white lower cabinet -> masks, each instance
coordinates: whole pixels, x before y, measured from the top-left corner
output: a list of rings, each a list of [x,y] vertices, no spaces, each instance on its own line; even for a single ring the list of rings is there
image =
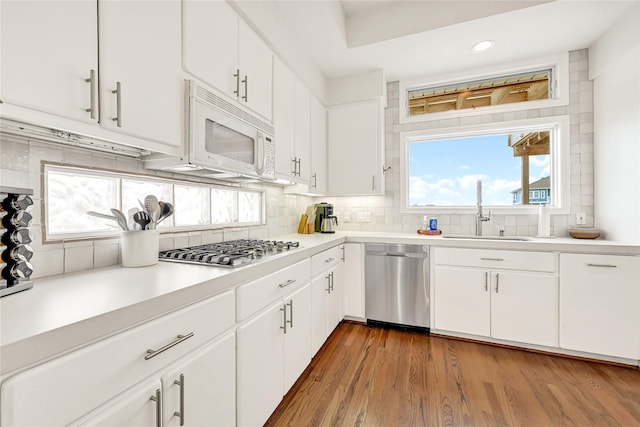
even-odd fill
[[[559,285],[560,289],[560,348],[636,360],[640,359],[640,260],[638,256],[623,256],[580,254],[561,254],[559,263],[560,273]]]
[[[159,425],[156,412],[158,395],[167,412],[159,416],[164,418],[164,425],[174,425],[179,420],[171,414],[180,410],[179,391],[173,384],[183,373],[185,381],[182,413],[186,413],[185,425],[228,425],[234,421],[229,415],[235,413],[233,394],[235,345],[234,334],[220,335],[234,327],[234,291],[228,291],[190,306],[14,375],[3,381],[0,391],[0,425],[4,427],[13,426],[43,426],[76,424],[131,425]],[[211,396],[225,397],[222,410]]]
[[[365,319],[365,303],[364,274],[364,252],[361,243],[345,243],[342,260],[341,274],[341,281],[343,285],[342,303],[342,317],[348,317],[356,319]]]
[[[435,262],[449,262],[456,265],[435,265],[433,269],[434,291],[434,329],[488,337],[517,342],[548,346],[557,346],[557,275],[546,272],[555,269],[554,254],[524,253],[513,255],[505,251],[484,251],[460,250],[465,253],[456,254],[457,249],[443,248],[436,248]],[[542,271],[513,271],[507,269],[516,265],[519,269],[527,258],[536,259],[540,264],[530,264],[532,270],[539,269]],[[489,268],[479,268],[463,266],[485,263]]]
[[[208,345],[159,374],[161,378],[154,378],[132,388],[71,425],[74,426],[215,426],[225,427],[235,425],[235,334],[230,333]],[[161,425],[157,418],[163,419]]]
[[[292,295],[278,302],[238,327],[237,332],[237,426],[254,426],[263,425],[286,393],[309,363],[311,358],[310,326],[311,320],[311,284],[307,284]]]
[[[341,315],[341,299],[342,289],[340,276],[342,260],[342,246],[337,246],[312,257],[311,261],[312,265],[312,322],[311,334],[312,340],[312,354],[315,355],[342,318]]]
[[[258,426],[264,424],[283,397],[311,361],[311,293],[309,261],[306,260],[266,277],[242,286],[238,287],[238,317],[245,320],[237,327],[237,426]],[[264,308],[255,302],[259,296],[271,304]]]

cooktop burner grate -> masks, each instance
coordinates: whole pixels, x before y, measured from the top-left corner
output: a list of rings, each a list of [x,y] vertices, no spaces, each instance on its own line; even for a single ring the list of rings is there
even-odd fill
[[[291,242],[263,240],[243,239],[236,240],[161,251],[158,258],[162,261],[166,261],[228,267],[233,267],[247,264],[266,257],[276,255],[294,249],[299,248],[299,242]]]

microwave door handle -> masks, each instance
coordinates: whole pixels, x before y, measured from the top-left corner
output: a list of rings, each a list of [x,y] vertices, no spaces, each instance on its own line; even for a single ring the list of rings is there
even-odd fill
[[[262,175],[264,171],[265,167],[266,161],[264,142],[264,137],[260,132],[257,137],[257,163],[256,161],[258,175]]]

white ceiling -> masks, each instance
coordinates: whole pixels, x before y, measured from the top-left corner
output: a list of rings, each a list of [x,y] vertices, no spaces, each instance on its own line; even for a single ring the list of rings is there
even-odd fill
[[[443,0],[325,1],[303,0],[274,1],[266,0],[258,2],[238,0],[237,4],[248,19],[252,21],[268,39],[287,43],[286,50],[295,47],[299,54],[307,55],[328,79],[381,68],[389,81],[463,70],[586,48],[621,17],[632,4],[639,1],[587,0],[525,1]],[[471,45],[483,39],[495,40],[495,48],[480,54],[471,52]]]

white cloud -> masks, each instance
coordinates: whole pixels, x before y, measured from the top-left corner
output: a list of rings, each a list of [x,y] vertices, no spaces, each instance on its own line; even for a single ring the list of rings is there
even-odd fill
[[[469,170],[470,168],[470,166],[466,165],[463,165],[459,166],[459,169],[462,170]]]
[[[473,174],[471,175],[465,175],[461,177],[457,177],[456,179],[460,185],[461,190],[462,189],[475,188],[477,181],[480,180],[486,179],[486,175],[478,174]]]
[[[486,183],[486,194],[497,194],[506,192],[509,193],[514,190],[521,188],[521,184],[519,180],[513,180],[495,179]]]
[[[448,179],[440,179],[435,182],[429,182],[419,177],[410,177],[409,182],[410,204],[454,204],[453,199],[460,197],[460,193],[455,190],[456,185],[455,181]],[[437,198],[442,198],[445,200],[434,200]]]
[[[548,155],[543,155],[541,156],[533,156],[529,157],[529,160],[532,165],[538,167],[544,167],[549,165],[550,163],[550,156]]]

